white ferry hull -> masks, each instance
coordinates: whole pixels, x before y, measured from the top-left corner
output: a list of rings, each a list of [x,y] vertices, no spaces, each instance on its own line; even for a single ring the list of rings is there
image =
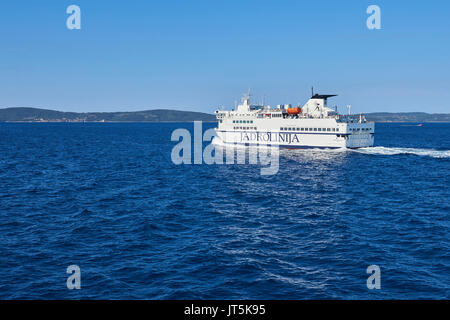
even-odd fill
[[[314,133],[290,132],[264,131],[225,131],[216,129],[217,136],[220,140],[219,141],[225,144],[254,145],[266,145],[277,146],[281,148],[353,148],[370,147],[374,145],[374,135],[369,133],[354,134],[348,135],[338,135],[334,133],[324,133],[320,134]]]

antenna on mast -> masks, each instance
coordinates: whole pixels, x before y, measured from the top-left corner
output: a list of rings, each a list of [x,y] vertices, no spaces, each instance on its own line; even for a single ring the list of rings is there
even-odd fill
[[[314,96],[314,90],[313,85],[311,88],[312,92],[312,96]]]
[[[264,108],[265,104],[265,96],[263,93],[262,101],[262,105]]]
[[[245,93],[242,99],[242,102],[245,103],[249,104],[250,100],[251,92],[250,94],[250,89],[249,87],[248,92],[246,95]]]

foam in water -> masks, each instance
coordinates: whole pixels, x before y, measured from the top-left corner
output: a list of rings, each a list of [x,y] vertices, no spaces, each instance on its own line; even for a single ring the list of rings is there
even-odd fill
[[[421,156],[426,156],[436,158],[450,158],[450,150],[442,150],[442,151],[431,149],[406,148],[396,147],[385,147],[379,146],[377,147],[372,147],[362,148],[351,150],[353,151],[362,153],[366,154],[379,155],[390,155],[411,154]]]
[[[387,156],[392,155],[410,154],[420,156],[426,156],[434,158],[450,158],[450,150],[440,150],[428,149],[412,148],[392,147],[388,147],[378,146],[376,147],[370,147],[354,149],[341,148],[335,149],[308,149],[308,152],[328,152],[337,153],[350,151],[357,152],[365,154],[374,155],[383,155]],[[212,143],[219,146],[224,147],[237,147],[246,148],[246,146],[240,145],[233,145],[227,144],[218,139],[215,138]],[[304,152],[305,150],[300,149],[296,149],[295,152]]]

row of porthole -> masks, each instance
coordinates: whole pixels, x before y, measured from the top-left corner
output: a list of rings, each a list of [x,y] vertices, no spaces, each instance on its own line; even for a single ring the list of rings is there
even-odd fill
[[[233,120],[233,123],[253,123],[253,120]]]
[[[233,127],[234,130],[257,130],[257,128],[255,127]]]
[[[291,128],[283,127],[279,129],[281,130],[279,131],[306,131],[325,132],[338,132],[339,130],[339,128]]]

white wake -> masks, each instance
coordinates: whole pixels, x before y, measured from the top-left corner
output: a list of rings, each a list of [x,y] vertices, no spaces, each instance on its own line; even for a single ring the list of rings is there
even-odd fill
[[[392,147],[388,147],[378,146],[376,147],[369,147],[354,149],[341,148],[335,149],[297,149],[293,150],[287,149],[280,149],[283,150],[288,150],[290,154],[295,153],[309,154],[312,153],[316,154],[319,153],[335,153],[356,152],[371,155],[383,155],[387,156],[392,155],[408,155],[408,154],[420,156],[425,156],[435,158],[450,158],[450,150],[438,150],[430,149],[412,148]],[[214,144],[221,147],[248,148],[247,146],[241,145],[237,145],[225,143],[220,139],[214,138],[212,142]],[[269,146],[260,145],[259,148],[266,148]]]
[[[450,150],[441,150],[427,149],[411,148],[389,147],[384,147],[381,146],[377,147],[371,147],[355,149],[353,151],[366,154],[377,155],[392,155],[411,154],[419,156],[426,156],[436,158],[450,158]]]

